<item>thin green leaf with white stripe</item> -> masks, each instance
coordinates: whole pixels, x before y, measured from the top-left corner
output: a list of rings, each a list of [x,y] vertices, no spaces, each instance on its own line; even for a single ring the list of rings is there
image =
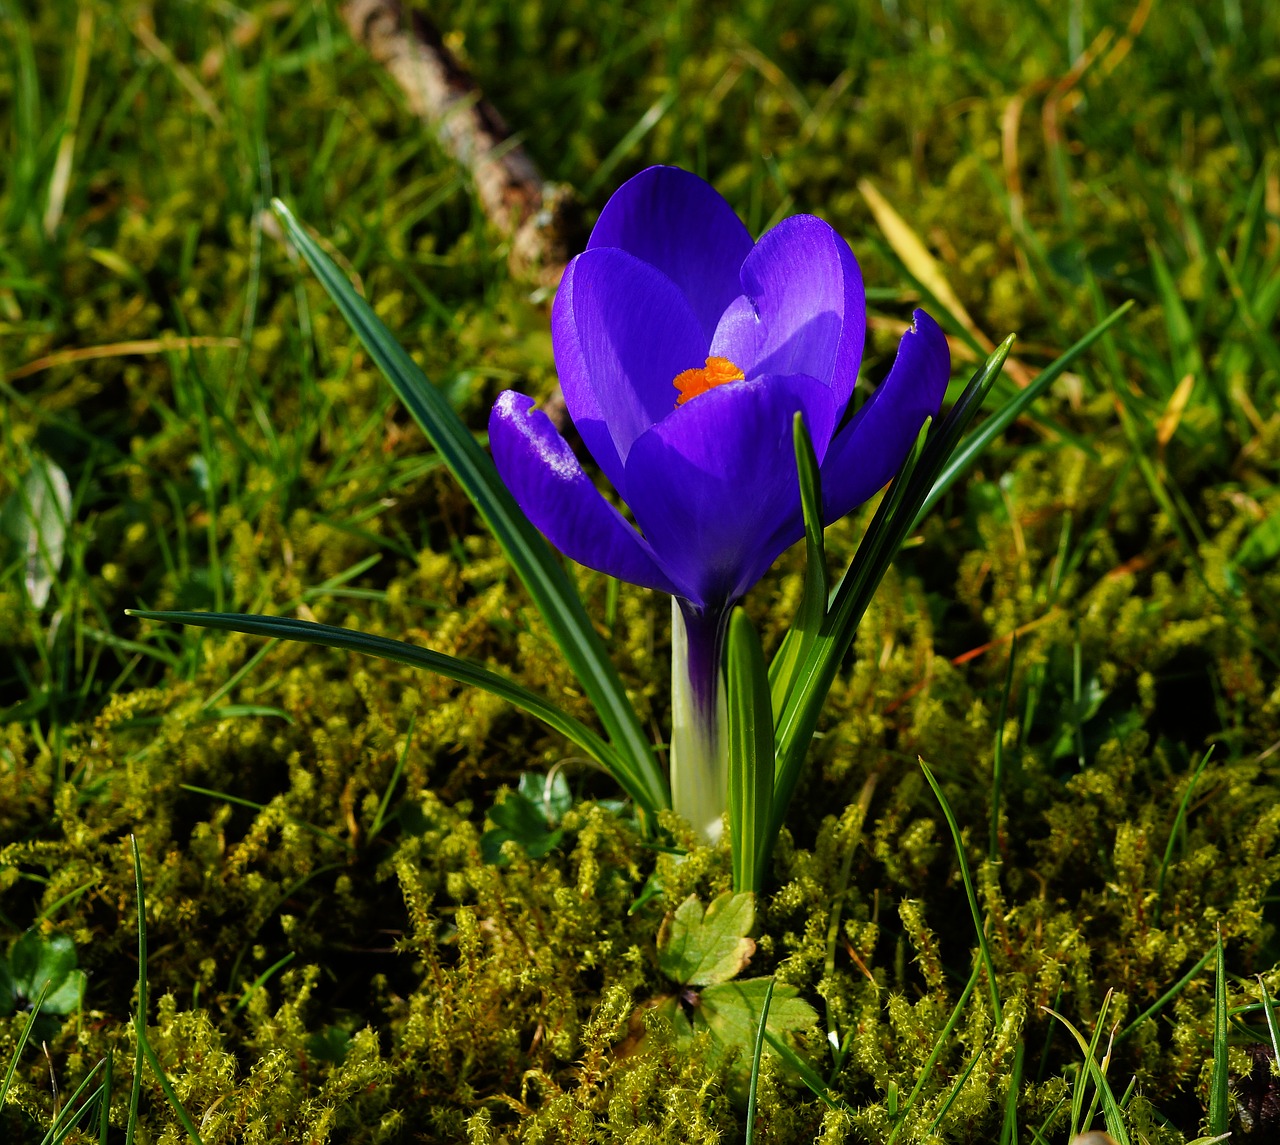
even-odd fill
[[[543,538],[524,515],[498,475],[491,460],[447,402],[334,263],[279,200],[272,203],[293,242],[483,518],[530,595],[595,709],[616,751],[615,776],[645,812],[670,806],[669,787],[637,716],[574,587]]]
[[[759,638],[743,608],[734,608],[729,624],[726,659],[729,757],[729,819],[734,891],[759,892],[764,872],[764,846],[770,822],[774,778],[773,725],[768,676]]]
[[[1126,303],[1089,331],[961,444],[963,437],[997,379],[1012,347],[1012,335],[996,349],[972,378],[948,415],[929,430],[924,446],[910,456],[890,486],[846,574],[838,586],[819,635],[800,664],[785,705],[777,713],[777,777],[774,796],[774,823],[768,838],[775,839],[802,769],[804,759],[828,692],[874,592],[903,542],[924,516],[1008,425],[1031,405],[1063,371],[1126,313],[1132,303]]]
[[[946,418],[931,427],[891,483],[844,578],[837,589],[820,632],[801,665],[785,708],[778,714],[776,732],[777,770],[774,798],[774,817],[769,839],[776,838],[802,768],[803,762],[827,695],[874,592],[914,522],[921,504],[995,381],[1012,346],[1011,336],[992,354],[972,379]]]
[[[588,756],[617,778],[624,788],[646,810],[652,812],[657,807],[646,803],[647,791],[627,786],[628,772],[611,746],[584,724],[521,685],[477,663],[392,639],[340,627],[287,617],[248,614],[129,610],[128,614],[142,619],[163,621],[279,639],[285,639],[369,655],[419,668],[495,694],[533,715],[580,747]]]

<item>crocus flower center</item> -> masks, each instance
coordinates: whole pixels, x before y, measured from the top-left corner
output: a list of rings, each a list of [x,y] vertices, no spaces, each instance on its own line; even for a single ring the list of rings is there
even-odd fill
[[[673,380],[673,384],[679,394],[675,403],[677,407],[717,386],[730,382],[744,380],[745,374],[739,366],[727,358],[712,356],[705,359],[705,367],[688,369],[678,374]]]

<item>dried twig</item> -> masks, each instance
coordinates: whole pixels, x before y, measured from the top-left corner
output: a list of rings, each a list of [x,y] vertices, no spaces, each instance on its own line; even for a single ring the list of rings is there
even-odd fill
[[[545,182],[534,162],[443,41],[441,34],[420,11],[406,14],[397,0],[348,0],[343,13],[351,33],[391,75],[404,93],[410,110],[430,124],[453,156],[471,173],[480,205],[493,226],[509,240],[512,272],[522,279],[554,286],[579,243],[582,229],[581,206],[571,187]]]

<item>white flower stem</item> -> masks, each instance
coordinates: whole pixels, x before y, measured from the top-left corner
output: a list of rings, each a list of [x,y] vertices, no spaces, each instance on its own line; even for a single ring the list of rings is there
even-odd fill
[[[705,611],[672,597],[672,724],[670,740],[671,785],[674,810],[688,821],[707,842],[716,842],[722,833],[728,793],[728,746],[726,706],[721,671],[721,660],[728,610]]]

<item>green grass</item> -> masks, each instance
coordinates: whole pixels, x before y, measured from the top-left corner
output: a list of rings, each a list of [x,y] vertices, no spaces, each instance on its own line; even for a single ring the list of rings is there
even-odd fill
[[[677,162],[712,178],[756,232],[792,211],[818,211],[853,242],[873,299],[864,379],[882,379],[913,304],[928,305],[954,336],[957,384],[1007,331],[1031,377],[1128,300],[1134,305],[944,492],[873,599],[827,705],[757,909],[757,951],[747,972],[800,990],[822,1027],[735,1064],[683,1046],[650,1003],[667,990],[655,954],[664,914],[693,892],[707,901],[733,880],[728,850],[694,849],[668,819],[654,845],[574,744],[508,704],[439,677],[341,651],[137,622],[124,609],[270,612],[415,644],[488,667],[555,705],[591,745],[605,732],[501,551],[268,212],[274,195],[289,205],[473,432],[507,384],[545,398],[555,384],[545,298],[513,278],[462,171],[356,46],[328,0],[154,5],[0,2],[0,834],[0,1133],[6,1141],[566,1141],[796,1141],[1050,1142],[1089,1127],[1160,1145],[1244,1130],[1238,1111],[1270,1086],[1280,975],[1280,665],[1280,144],[1275,133],[1280,20],[1262,0],[1136,6],[948,3],[492,4],[429,10],[547,174],[578,189],[590,219],[621,180],[649,162]],[[648,737],[660,742],[667,719],[667,602],[569,567]],[[502,786],[555,768],[575,793],[557,849],[534,861],[511,842],[490,866],[479,843]],[[88,980],[80,1009],[56,1015],[9,986],[12,945],[30,927],[71,937]],[[799,545],[746,601],[768,654],[792,625],[806,579]],[[882,233],[857,183],[868,178],[926,247],[974,326],[939,310],[911,250]],[[845,568],[875,507],[826,531],[828,569]]]

